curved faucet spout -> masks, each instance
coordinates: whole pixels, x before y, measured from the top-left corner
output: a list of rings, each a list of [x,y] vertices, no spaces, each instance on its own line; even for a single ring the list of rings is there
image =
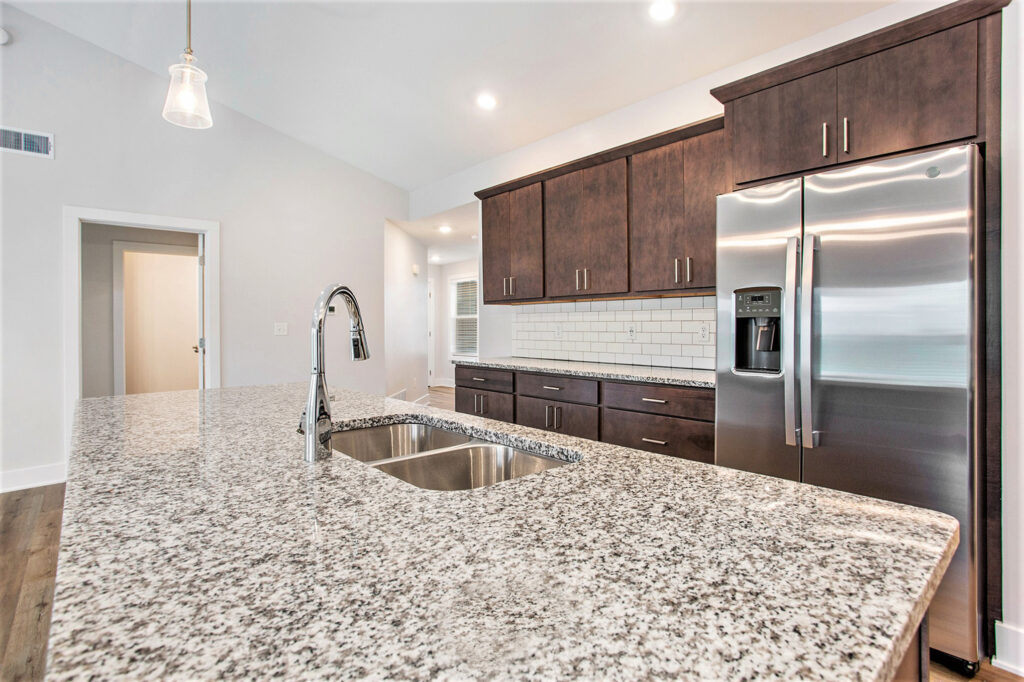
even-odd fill
[[[360,361],[368,359],[369,353],[359,306],[354,294],[348,287],[338,284],[332,284],[325,288],[318,298],[313,310],[311,326],[311,374],[307,402],[298,430],[305,435],[305,461],[310,462],[330,454],[331,420],[330,404],[325,376],[324,324],[332,300],[339,295],[343,298],[350,321],[350,349],[353,360]]]

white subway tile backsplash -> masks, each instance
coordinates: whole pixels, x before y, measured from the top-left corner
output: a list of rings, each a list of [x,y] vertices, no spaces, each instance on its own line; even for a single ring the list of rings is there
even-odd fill
[[[625,301],[595,301],[541,304],[526,306],[516,311],[513,327],[513,337],[518,355],[526,357],[692,368],[714,369],[716,302],[714,297],[677,297],[657,299],[637,299]],[[700,341],[700,327],[709,327],[708,340]],[[635,329],[635,334],[631,339],[629,329]]]

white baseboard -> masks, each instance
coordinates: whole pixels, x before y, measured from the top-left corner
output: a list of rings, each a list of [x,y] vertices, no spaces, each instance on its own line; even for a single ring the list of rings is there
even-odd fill
[[[453,388],[455,387],[455,383],[453,378],[443,377],[436,377],[431,380],[431,386],[448,387]]]
[[[0,472],[0,492],[7,492],[64,482],[66,478],[65,464],[61,462],[52,464],[9,470]]]
[[[429,391],[415,400],[411,402],[422,405],[428,404],[430,396]]]
[[[387,396],[388,398],[402,400],[406,400],[407,390],[404,388],[399,391]]]
[[[1008,671],[1017,675],[1024,676],[1024,627],[1013,624],[997,621],[995,624],[996,654],[991,660],[992,666]]]

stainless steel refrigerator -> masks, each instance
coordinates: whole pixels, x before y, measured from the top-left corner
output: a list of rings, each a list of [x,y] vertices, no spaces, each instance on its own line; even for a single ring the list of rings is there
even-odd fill
[[[942,511],[961,521],[960,545],[929,611],[930,646],[967,661],[979,661],[977,447],[980,424],[977,414],[979,291],[980,160],[976,146],[967,145],[833,170],[719,196],[717,211],[717,379],[716,456],[717,464]]]

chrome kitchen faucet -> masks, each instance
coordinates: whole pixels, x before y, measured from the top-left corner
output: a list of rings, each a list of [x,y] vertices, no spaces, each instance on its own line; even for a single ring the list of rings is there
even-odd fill
[[[332,427],[330,404],[325,377],[324,325],[331,301],[339,294],[344,298],[350,322],[351,352],[353,360],[359,361],[368,360],[369,354],[361,315],[356,297],[348,287],[333,283],[325,288],[317,299],[312,315],[311,332],[311,373],[307,403],[300,422],[299,432],[305,434],[305,461],[312,462],[318,458],[330,454],[330,443]]]

